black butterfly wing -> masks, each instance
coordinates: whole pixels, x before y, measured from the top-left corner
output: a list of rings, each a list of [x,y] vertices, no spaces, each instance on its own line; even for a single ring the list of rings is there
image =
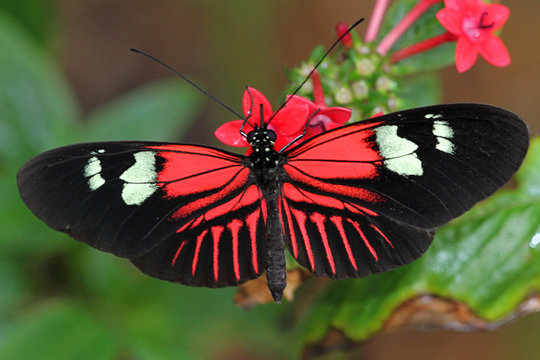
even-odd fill
[[[299,263],[318,275],[345,278],[383,272],[410,262],[421,255],[431,243],[435,229],[461,214],[505,184],[519,167],[528,149],[528,128],[522,120],[510,112],[490,106],[474,104],[452,104],[408,110],[349,125],[320,135],[286,152],[288,163],[284,165],[285,178],[280,199],[280,209],[287,247]]]
[[[36,216],[52,228],[63,232],[98,249],[131,259],[144,272],[155,277],[184,284],[210,287],[234,285],[259,276],[264,269],[264,203],[248,169],[244,165],[242,156],[203,146],[129,142],[110,142],[73,145],[49,151],[36,157],[23,166],[18,175],[19,190],[23,200]]]

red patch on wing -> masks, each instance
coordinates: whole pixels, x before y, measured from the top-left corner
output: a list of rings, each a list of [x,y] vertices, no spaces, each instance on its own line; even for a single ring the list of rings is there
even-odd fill
[[[150,146],[146,148],[156,150],[160,150],[157,155],[164,159],[163,168],[159,171],[157,179],[158,183],[163,189],[168,197],[178,197],[206,191],[210,191],[223,186],[233,180],[237,183],[246,177],[249,172],[243,165],[239,158],[228,155],[218,150],[209,148],[189,145],[162,145],[160,146]],[[244,173],[243,177],[238,181],[235,177],[240,173]]]
[[[289,159],[288,165],[297,169],[310,177],[322,179],[371,179],[377,176],[381,158],[374,141],[375,135],[371,129],[382,122],[364,125],[358,124],[336,129],[318,136],[295,148],[288,153]]]

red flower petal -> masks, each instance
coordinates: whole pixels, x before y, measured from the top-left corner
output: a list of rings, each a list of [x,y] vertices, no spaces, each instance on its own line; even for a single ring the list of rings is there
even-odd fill
[[[331,108],[321,109],[320,113],[327,116],[331,118],[333,122],[337,124],[338,126],[347,122],[351,117],[351,111],[349,108],[339,107],[329,107]]]
[[[444,2],[445,4],[445,8],[457,10],[461,9],[460,8],[460,0],[445,0]]]
[[[492,34],[486,34],[485,38],[482,42],[477,44],[478,50],[483,57],[492,65],[502,67],[510,65],[510,57],[507,49],[503,42],[496,36]]]
[[[488,12],[489,16],[489,21],[493,23],[493,27],[489,30],[493,32],[501,28],[507,20],[510,14],[509,8],[500,4],[488,4],[484,11]]]
[[[295,137],[303,132],[303,129],[308,118],[309,110],[307,104],[298,104],[293,106],[287,103],[287,105],[279,111],[271,121],[270,126],[278,135],[293,136]]]
[[[240,134],[240,129],[245,120],[234,120],[223,124],[217,129],[214,134],[219,140],[225,144],[232,146],[241,147],[249,146],[249,145],[245,137]],[[253,130],[253,129],[249,123],[246,123],[243,130],[246,134]]]
[[[453,9],[445,8],[437,12],[436,16],[439,21],[443,27],[453,34],[460,35],[462,32],[462,25],[463,17],[460,12]]]
[[[463,72],[468,70],[473,65],[477,58],[478,54],[478,50],[470,40],[466,36],[462,36],[458,38],[456,48],[456,65],[458,72]]]
[[[292,137],[282,136],[278,136],[274,145],[274,150],[275,148],[278,152],[280,150],[287,145],[297,137],[298,136]]]
[[[318,106],[313,102],[308,99],[298,95],[287,95],[287,106],[307,105],[310,113],[314,112],[315,110],[319,109],[319,106]]]
[[[264,120],[265,122],[271,117],[272,113],[272,108],[270,104],[263,94],[256,89],[249,87],[244,92],[242,104],[243,108],[244,114],[251,124],[258,125],[260,126],[260,105],[263,105]],[[250,112],[252,113],[250,117]]]

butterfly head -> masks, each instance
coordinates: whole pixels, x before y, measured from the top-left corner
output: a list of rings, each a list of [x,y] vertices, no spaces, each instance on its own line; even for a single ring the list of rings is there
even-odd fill
[[[268,145],[272,149],[277,137],[276,133],[273,130],[267,129],[265,125],[264,127],[257,127],[252,131],[247,134],[247,140],[250,146],[254,148]]]
[[[260,125],[255,125],[253,130],[246,135],[247,141],[251,147],[256,161],[256,163],[262,162],[266,162],[269,155],[272,160],[268,160],[273,162],[275,156],[271,156],[270,155],[276,153],[274,147],[277,137],[276,132],[268,128],[268,124],[264,120],[264,116],[263,107],[261,103],[260,108]]]

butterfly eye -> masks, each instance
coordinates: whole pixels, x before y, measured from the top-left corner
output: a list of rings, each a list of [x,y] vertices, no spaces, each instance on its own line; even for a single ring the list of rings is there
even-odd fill
[[[247,140],[249,144],[252,144],[253,143],[254,135],[255,137],[254,131],[251,131],[251,132],[247,134]]]
[[[273,142],[275,142],[277,138],[277,136],[275,132],[271,130],[267,130],[267,135],[269,139]]]

